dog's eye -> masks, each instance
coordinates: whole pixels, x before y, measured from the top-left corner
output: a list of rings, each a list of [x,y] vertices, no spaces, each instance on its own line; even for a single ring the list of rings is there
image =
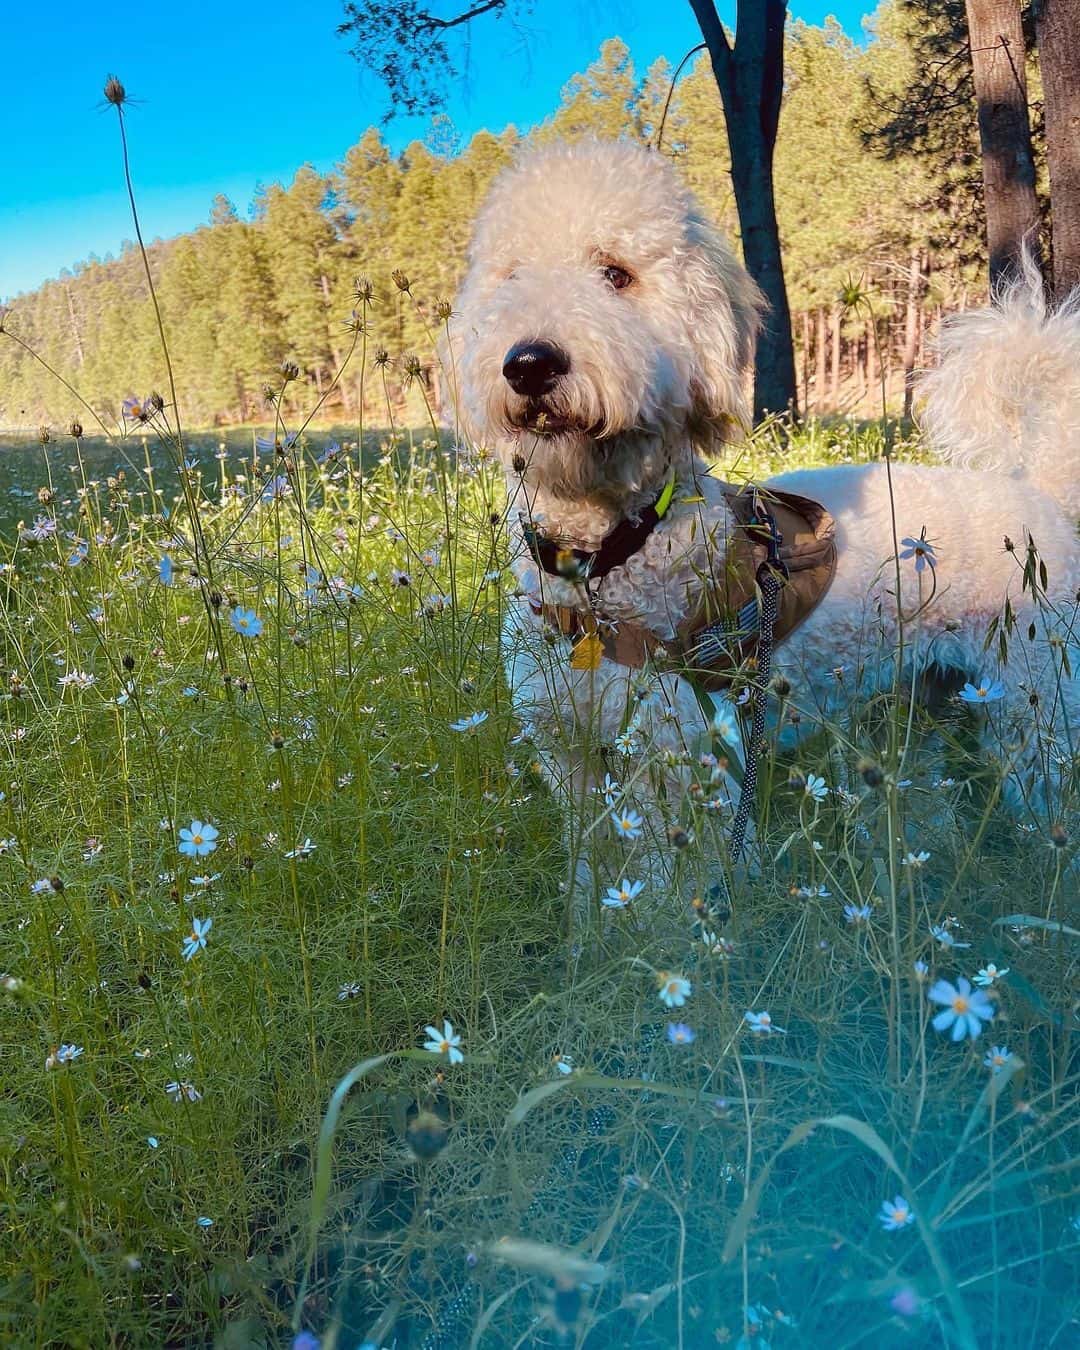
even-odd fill
[[[632,283],[633,278],[628,271],[614,264],[603,266],[602,272],[605,278],[614,289],[619,290],[626,288]]]

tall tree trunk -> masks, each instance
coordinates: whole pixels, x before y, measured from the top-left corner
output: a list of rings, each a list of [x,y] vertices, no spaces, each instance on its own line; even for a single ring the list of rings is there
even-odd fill
[[[1080,7],[1075,0],[1036,0],[1035,11],[1039,59],[1043,85],[1047,152],[1051,200],[1054,295],[1062,300],[1073,287],[1080,286]]]
[[[755,422],[771,412],[797,412],[796,379],[790,314],[784,278],[773,187],[773,157],[783,90],[783,53],[786,0],[738,0],[735,43],[730,45],[717,12],[716,0],[689,0],[705,41],[724,109],[731,160],[731,173],[745,263],[769,304],[756,356],[754,408]]]
[[[337,388],[341,398],[344,411],[347,417],[351,414],[351,406],[350,392],[346,381],[341,376],[343,360],[343,355],[340,347],[330,338],[329,347],[333,363],[333,378],[338,378],[339,382]],[[329,278],[325,273],[320,273],[320,285],[326,307],[330,310],[332,302],[332,296]]]
[[[903,415],[906,419],[912,417],[912,405],[914,390],[914,375],[918,346],[918,317],[922,278],[922,256],[917,248],[910,253],[907,292],[905,306],[905,318],[903,360],[904,392]]]
[[[65,285],[64,290],[78,366],[81,370],[84,365],[84,353],[79,325],[73,302],[70,287]]]
[[[841,315],[839,306],[834,305],[830,311],[832,348],[831,356],[830,400],[833,406],[837,405],[839,397],[841,357]]]
[[[827,337],[826,314],[824,306],[819,306],[817,312],[816,344],[815,355],[816,366],[815,373],[815,410],[819,413],[823,410],[826,391],[827,369]]]
[[[1025,238],[1031,235],[1030,246],[1037,251],[1038,207],[1035,191],[1035,171],[1031,143],[1025,70],[1025,48],[1019,0],[965,0],[978,114],[989,253],[990,288],[1017,265]]]
[[[804,310],[801,315],[802,340],[801,344],[802,368],[802,385],[800,406],[807,409],[809,402],[810,372],[811,338],[810,317],[809,311]]]

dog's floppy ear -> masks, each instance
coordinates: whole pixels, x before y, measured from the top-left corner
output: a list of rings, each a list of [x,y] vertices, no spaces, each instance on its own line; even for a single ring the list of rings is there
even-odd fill
[[[690,314],[690,328],[696,359],[691,388],[694,424],[703,432],[728,441],[750,427],[750,378],[756,341],[766,303],[760,291],[718,231],[695,214],[690,221],[690,252],[686,267],[686,283]]]

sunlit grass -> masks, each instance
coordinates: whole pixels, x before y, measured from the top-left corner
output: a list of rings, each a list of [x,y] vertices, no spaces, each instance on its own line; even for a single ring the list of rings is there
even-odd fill
[[[301,1326],[344,1347],[373,1334],[385,1345],[554,1344],[561,1324],[577,1342],[654,1345],[919,1343],[1024,1345],[1068,1334],[1067,1250],[1075,1247],[1075,1065],[1070,1056],[1076,925],[1071,847],[996,807],[991,771],[964,747],[963,714],[949,710],[939,735],[922,726],[902,776],[858,769],[888,708],[767,767],[758,876],[736,886],[731,917],[645,891],[570,954],[561,938],[567,865],[562,822],[510,710],[496,646],[506,592],[501,483],[489,464],[428,441],[398,439],[361,474],[351,444],[319,463],[327,443],[312,436],[236,477],[187,469],[214,582],[177,502],[131,482],[83,481],[78,465],[99,448],[62,439],[39,451],[44,499],[6,555],[1,623],[5,652],[3,854],[5,1312],[20,1344],[284,1343]],[[987,967],[1010,970],[991,987],[995,1018],[976,1042],[955,1044],[929,1027],[928,986]],[[874,454],[873,431],[812,425],[784,454],[784,465]],[[312,1209],[319,1128],[333,1087],[354,1064],[387,1055],[360,1075],[322,1145],[322,1188]],[[449,1018],[462,1041],[460,1066],[423,1050],[425,1026]],[[220,832],[200,857],[178,850],[194,821]],[[913,1221],[886,1233],[877,1212],[900,1195]],[[685,1004],[665,1006],[659,971],[687,979]],[[890,878],[889,850],[928,858]],[[705,828],[685,864],[709,872]],[[635,876],[632,846],[602,886]],[[744,1014],[767,1010],[778,1032],[754,1033]],[[212,463],[213,439],[194,436],[188,454]],[[998,1074],[982,1064],[991,1044],[1010,1052]],[[811,772],[831,789],[821,802],[801,785]],[[757,446],[755,474],[781,453]],[[196,918],[205,943],[183,957]],[[969,947],[942,948],[930,925]]]

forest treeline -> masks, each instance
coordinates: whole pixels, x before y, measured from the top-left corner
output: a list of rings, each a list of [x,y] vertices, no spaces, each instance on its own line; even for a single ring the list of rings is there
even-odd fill
[[[452,297],[462,272],[472,219],[493,177],[527,141],[627,135],[655,143],[674,72],[664,59],[640,73],[622,40],[605,41],[595,63],[564,86],[560,104],[543,124],[528,133],[480,131],[462,145],[449,121],[436,119],[428,138],[392,155],[378,129],[368,129],[329,175],[303,165],[289,185],[262,188],[244,218],[224,196],[214,200],[207,225],[149,248],[184,414],[191,423],[220,424],[265,418],[263,389],[289,358],[310,382],[306,399],[331,391],[326,411],[351,418],[359,411],[359,357],[340,375],[354,336],[349,330],[357,277],[369,277],[373,287],[366,355],[369,367],[380,347],[390,353],[379,379],[364,382],[370,396],[380,396],[383,376],[397,394],[409,352],[430,365],[437,301]],[[784,99],[775,162],[777,205],[794,329],[800,405],[814,412],[872,406],[884,368],[894,406],[902,399],[909,374],[924,358],[924,335],[944,310],[962,307],[985,291],[985,244],[976,120],[968,97],[916,139],[897,132],[912,116],[912,91],[920,85],[918,30],[910,8],[885,0],[860,45],[831,20],[820,28],[796,22],[788,28]],[[129,244],[118,258],[85,262],[15,301],[3,323],[19,341],[0,341],[0,426],[60,422],[76,410],[71,397],[22,344],[26,344],[107,417],[117,417],[124,397],[166,387],[161,348],[141,260]],[[737,234],[725,126],[717,90],[702,54],[678,83],[668,109],[662,143],[706,208],[734,238]],[[877,320],[876,339],[866,306],[844,305],[853,283],[870,298]],[[408,292],[390,278],[396,268],[408,275]],[[1030,75],[1038,128],[1038,71]]]

